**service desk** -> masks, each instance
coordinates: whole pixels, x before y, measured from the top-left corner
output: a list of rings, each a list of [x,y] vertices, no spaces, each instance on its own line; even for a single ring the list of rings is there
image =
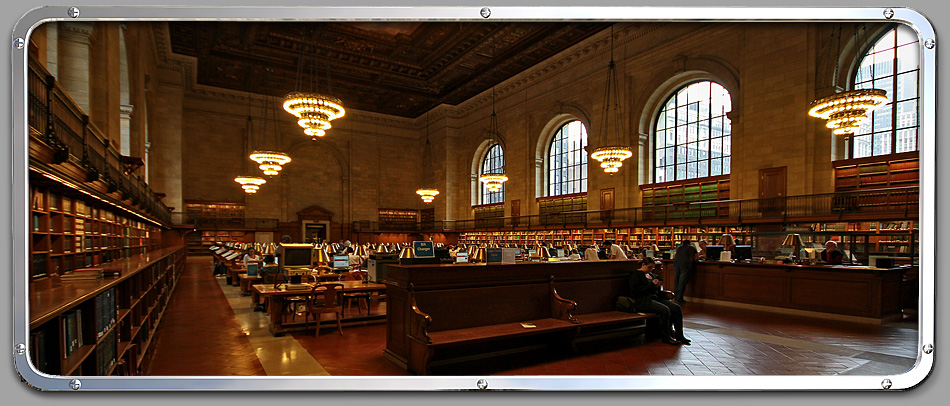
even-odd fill
[[[899,318],[901,314],[901,280],[905,270],[900,268],[890,269],[855,266],[850,266],[738,263],[711,261],[698,261],[696,265],[696,272],[687,286],[685,295],[688,300],[703,299],[763,306],[852,317],[854,321],[873,322],[877,323]],[[667,289],[673,289],[674,273],[672,261],[664,261],[663,278]]]

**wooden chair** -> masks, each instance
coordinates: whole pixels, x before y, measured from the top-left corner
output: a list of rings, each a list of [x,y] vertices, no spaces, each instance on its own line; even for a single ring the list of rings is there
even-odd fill
[[[280,283],[286,283],[286,277],[281,273],[264,273],[261,277],[262,284],[266,286],[274,286]],[[268,302],[267,298],[262,298],[262,302],[255,305],[261,306],[265,311],[267,310]]]
[[[351,305],[353,301],[357,301],[358,311],[361,315],[361,300],[365,301],[368,313],[370,310],[370,300],[372,293],[370,292],[344,292],[342,295],[346,304],[347,311],[351,309]],[[368,271],[364,271],[354,270],[354,271],[343,273],[341,279],[343,281],[355,281],[364,282],[368,277]]]
[[[341,336],[343,334],[341,322],[343,309],[342,304],[342,298],[343,284],[337,283],[317,284],[312,288],[307,300],[307,312],[305,316],[305,331],[308,327],[309,317],[312,313],[316,322],[316,328],[315,337],[319,336],[321,315],[327,313],[332,313],[336,314],[337,325]]]
[[[284,298],[284,302],[287,307],[287,311],[291,316],[291,320],[294,321],[299,308],[307,303],[308,299],[308,295],[299,295],[297,296],[291,296]],[[315,284],[318,282],[316,276],[312,275],[307,276],[307,281]]]

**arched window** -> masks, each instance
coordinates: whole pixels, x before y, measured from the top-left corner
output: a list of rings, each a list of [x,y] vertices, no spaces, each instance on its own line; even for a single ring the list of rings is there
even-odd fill
[[[854,78],[855,89],[882,89],[887,91],[888,102],[874,111],[870,120],[861,126],[852,139],[849,147],[851,157],[856,158],[904,152],[917,150],[918,121],[919,45],[917,36],[909,26],[899,25],[884,34],[867,53],[861,61]]]
[[[731,111],[731,98],[729,92],[722,86],[712,81],[699,81],[681,88],[665,102],[656,120],[654,139],[654,183],[730,174],[731,156],[731,123],[725,114]]]
[[[554,196],[586,192],[588,176],[588,158],[586,150],[587,144],[587,130],[580,120],[573,120],[561,126],[557,131],[549,147],[548,158],[547,196]]]
[[[482,162],[480,175],[488,173],[502,173],[504,165],[504,152],[500,144],[493,144],[488,150]],[[499,191],[492,193],[483,183],[479,182],[480,198],[480,204],[504,203],[505,199],[505,188],[504,183]]]

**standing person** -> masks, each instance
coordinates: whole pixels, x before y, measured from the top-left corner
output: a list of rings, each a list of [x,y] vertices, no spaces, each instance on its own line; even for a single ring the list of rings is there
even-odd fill
[[[628,259],[628,258],[621,247],[610,240],[606,240],[605,243],[606,249],[608,253],[608,259],[620,259],[624,260]]]
[[[693,272],[698,252],[689,239],[684,239],[676,250],[674,258],[675,284],[674,290],[675,300],[679,303],[686,303],[684,294],[686,286]]]
[[[629,282],[628,298],[633,302],[633,309],[620,309],[626,311],[649,312],[658,314],[660,321],[660,334],[662,342],[673,345],[682,344],[689,345],[691,341],[683,335],[683,315],[682,308],[674,302],[667,300],[661,292],[662,281],[659,276],[653,273],[655,266],[654,258],[646,257],[640,264],[637,270],[632,272]],[[621,303],[622,299],[618,299],[618,308]]]
[[[584,260],[587,261],[595,261],[599,260],[599,256],[598,251],[596,245],[590,245],[585,251],[584,256]]]

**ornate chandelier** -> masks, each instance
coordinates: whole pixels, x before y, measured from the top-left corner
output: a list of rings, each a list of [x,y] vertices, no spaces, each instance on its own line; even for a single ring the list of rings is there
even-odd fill
[[[257,162],[265,175],[272,176],[277,175],[282,168],[282,166],[290,162],[291,158],[287,155],[281,152],[273,151],[255,151],[248,157],[253,161]]]
[[[490,193],[498,192],[501,188],[504,182],[508,181],[508,177],[502,173],[487,173],[479,177],[479,181],[483,183],[487,189],[488,188]]]
[[[430,185],[434,182],[431,179],[432,168],[431,167],[431,152],[429,138],[429,125],[428,112],[426,115],[426,143],[423,152],[423,179],[424,185]],[[431,203],[440,192],[436,189],[431,187],[422,187],[415,192],[420,196],[424,203]]]
[[[324,136],[327,130],[331,128],[330,121],[344,116],[345,112],[340,99],[322,94],[302,92],[292,92],[286,96],[283,106],[284,110],[298,118],[297,124],[304,129],[304,133],[313,139]]]
[[[602,131],[605,141],[609,143],[610,133],[609,129],[610,111],[614,110],[616,137],[619,144],[624,133],[622,113],[619,101],[619,88],[613,56],[613,26],[611,26],[610,41],[611,58],[608,64],[608,71],[606,81]],[[622,145],[609,145],[597,148],[589,155],[593,159],[599,161],[605,173],[612,174],[618,172],[624,160],[633,156],[632,148]],[[611,110],[611,92],[614,98],[613,107]]]
[[[249,194],[253,194],[257,192],[261,185],[266,184],[266,180],[262,178],[253,176],[241,176],[234,178],[235,182],[239,183],[245,192]]]
[[[833,130],[833,134],[845,136],[847,138],[854,134],[862,124],[868,121],[871,113],[878,107],[887,102],[886,90],[878,89],[863,89],[844,92],[817,100],[811,103],[811,107],[808,113],[810,116],[827,120],[826,127]]]

